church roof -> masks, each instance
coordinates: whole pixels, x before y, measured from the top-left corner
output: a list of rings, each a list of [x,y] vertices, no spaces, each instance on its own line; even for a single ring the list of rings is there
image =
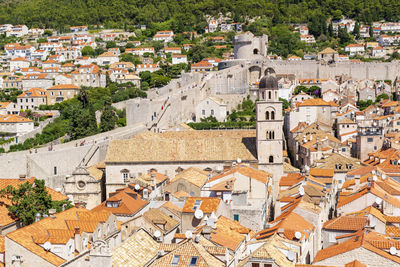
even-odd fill
[[[125,140],[111,140],[106,159],[106,163],[117,162],[135,162],[140,163],[149,162],[182,162],[205,161],[233,161],[239,158],[243,161],[251,162],[257,161],[256,154],[256,130],[224,130],[220,131],[191,131],[167,132],[159,134],[151,133],[140,134],[131,139]]]

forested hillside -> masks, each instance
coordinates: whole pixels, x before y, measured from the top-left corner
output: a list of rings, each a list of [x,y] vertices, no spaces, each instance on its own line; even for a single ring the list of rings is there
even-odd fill
[[[214,15],[220,12],[224,13],[231,12],[233,20],[244,22],[250,17],[263,16],[270,18],[273,24],[308,22],[313,18],[318,17],[325,19],[329,17],[338,18],[343,15],[367,23],[383,19],[390,21],[398,21],[400,17],[400,1],[382,0],[301,0],[35,0],[15,1],[5,0],[0,6],[0,23],[25,24],[31,27],[49,27],[61,30],[73,25],[103,25],[107,27],[123,27],[128,28],[136,24],[145,24],[154,29],[170,28],[177,32],[188,30],[194,30],[201,31],[205,25],[204,14]]]

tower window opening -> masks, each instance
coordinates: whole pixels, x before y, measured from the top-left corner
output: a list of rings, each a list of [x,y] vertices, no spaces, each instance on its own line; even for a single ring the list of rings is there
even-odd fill
[[[268,93],[269,100],[270,98],[271,100],[272,95],[270,90]]]
[[[254,56],[255,55],[259,54],[259,50],[258,49],[254,49],[253,52]]]
[[[269,111],[266,111],[265,115],[265,119],[268,120],[270,119],[270,117],[269,113],[270,115]]]
[[[275,120],[275,112],[273,111],[271,111],[271,120]]]
[[[269,163],[273,163],[274,161],[273,156],[269,156]]]

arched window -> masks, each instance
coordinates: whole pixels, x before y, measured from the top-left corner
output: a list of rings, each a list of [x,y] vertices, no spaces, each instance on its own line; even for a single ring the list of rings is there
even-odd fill
[[[266,99],[265,98],[265,92],[262,92],[262,100]]]
[[[274,131],[272,131],[272,138],[270,139],[275,139]]]
[[[265,119],[268,120],[270,119],[270,117],[269,113],[270,115],[269,111],[266,111],[265,115]]]
[[[272,95],[270,90],[268,93],[269,100],[270,98],[271,100]]]
[[[275,120],[275,112],[273,111],[271,111],[271,120]]]
[[[258,49],[254,49],[253,51],[253,55],[254,53],[255,55],[259,53]]]
[[[274,162],[273,156],[269,156],[269,163],[273,163],[273,160]]]

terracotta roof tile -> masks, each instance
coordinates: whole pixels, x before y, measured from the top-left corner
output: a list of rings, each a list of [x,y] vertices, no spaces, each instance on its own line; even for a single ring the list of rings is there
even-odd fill
[[[105,201],[98,206],[93,209],[93,211],[107,211],[111,212],[116,215],[127,215],[131,216],[139,211],[149,203],[142,199],[141,196],[134,191],[129,188],[125,188],[122,190],[116,192]],[[115,203],[119,207],[114,207],[111,205],[109,206],[107,205],[111,202]]]
[[[209,197],[188,197],[185,202],[185,204],[182,211],[185,212],[194,213],[195,211],[193,208],[196,200],[202,201],[201,202],[200,207],[199,207],[203,212],[209,214],[207,213],[217,212],[217,210],[221,202],[221,198]]]
[[[332,230],[353,231],[363,230],[367,223],[367,218],[363,217],[342,216],[341,217],[335,218],[330,220],[326,222],[323,226],[324,229]]]

